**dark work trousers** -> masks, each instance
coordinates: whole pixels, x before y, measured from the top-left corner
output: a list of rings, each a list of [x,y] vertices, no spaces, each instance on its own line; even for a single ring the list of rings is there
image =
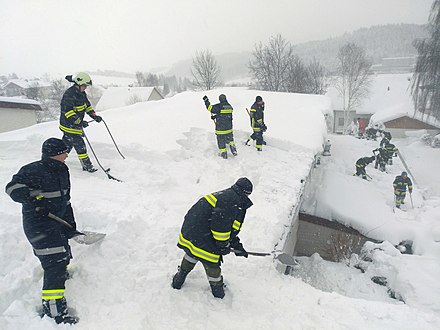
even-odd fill
[[[220,264],[206,263],[202,262],[206,274],[210,285],[218,285],[223,284],[223,279],[221,275],[221,269]],[[193,270],[193,269],[198,261],[198,260],[186,254],[185,254],[182,260],[181,265],[181,270],[182,270],[188,273]]]
[[[250,138],[256,141],[256,147],[257,149],[261,149],[263,144],[263,133],[260,129],[259,131],[254,131]]]
[[[62,139],[69,149],[68,152],[70,153],[71,149],[74,148],[77,153],[77,155],[83,167],[84,168],[88,168],[92,167],[92,164],[89,157],[88,158],[87,149],[82,136],[78,134],[71,134],[64,132],[63,138]]]
[[[47,255],[37,255],[41,263],[42,267],[44,271],[43,284],[43,290],[54,290],[65,289],[65,284],[67,272],[67,266],[70,261],[70,252],[63,253],[59,253]]]
[[[216,134],[218,147],[219,148],[219,152],[226,152],[227,150],[226,148],[228,144],[229,145],[231,149],[231,152],[234,148],[235,150],[235,144],[233,136],[233,132],[226,134]]]
[[[356,172],[355,176],[360,176],[364,179],[367,179],[365,167],[360,167],[356,166]]]

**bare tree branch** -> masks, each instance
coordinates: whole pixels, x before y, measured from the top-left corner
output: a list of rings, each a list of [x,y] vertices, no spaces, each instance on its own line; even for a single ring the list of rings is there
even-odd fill
[[[192,64],[191,73],[194,79],[192,83],[197,88],[205,90],[210,90],[220,85],[220,74],[221,70],[212,54],[208,49],[204,51],[196,52],[196,56],[193,60]]]
[[[339,65],[337,70],[337,74],[335,87],[341,95],[343,103],[344,119],[344,131],[349,124],[350,118],[349,114],[351,110],[354,110],[369,93],[369,87],[371,83],[371,77],[370,73],[371,61],[367,59],[365,50],[353,43],[347,43],[339,49],[338,55]]]

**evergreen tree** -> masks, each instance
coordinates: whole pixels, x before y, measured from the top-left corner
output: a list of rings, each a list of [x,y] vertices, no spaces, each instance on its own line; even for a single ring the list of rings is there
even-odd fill
[[[418,52],[418,56],[412,82],[411,90],[415,107],[415,111],[419,111],[423,114],[427,113],[431,113],[435,118],[440,119],[440,0],[434,0],[431,9],[428,28],[430,33],[428,38],[415,41],[414,45]]]

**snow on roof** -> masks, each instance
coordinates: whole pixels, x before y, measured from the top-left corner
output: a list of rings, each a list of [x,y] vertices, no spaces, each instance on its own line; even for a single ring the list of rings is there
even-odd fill
[[[6,87],[11,83],[12,83],[22,88],[25,88],[34,87],[37,83],[39,87],[47,87],[51,86],[51,82],[45,81],[38,79],[29,79],[31,80],[25,79],[13,79],[6,83],[4,87]]]
[[[394,116],[400,117],[403,114],[412,113],[414,109],[410,89],[411,79],[412,75],[409,73],[404,74],[387,74],[375,75],[372,79],[369,96],[363,100],[361,104],[356,110],[356,114],[378,114],[384,111],[386,113],[383,117],[390,118]],[[334,110],[343,110],[343,105],[342,100],[337,91],[334,87],[330,87],[327,94],[332,100]]]
[[[0,97],[0,102],[14,103],[29,104],[40,105],[40,103],[39,102],[35,100],[22,98],[16,97]]]
[[[153,87],[109,87],[104,93],[98,102],[96,106],[96,110],[107,110],[105,109],[124,107],[135,103],[148,101],[152,93],[155,88]]]

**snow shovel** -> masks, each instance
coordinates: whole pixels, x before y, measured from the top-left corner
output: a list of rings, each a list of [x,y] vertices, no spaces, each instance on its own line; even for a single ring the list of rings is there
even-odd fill
[[[298,262],[291,255],[284,253],[278,254],[277,255],[275,251],[271,252],[255,252],[245,251],[249,254],[247,255],[258,256],[269,256],[273,255],[275,260],[276,259],[282,264],[286,266],[294,266],[298,265]],[[232,252],[242,252],[241,250],[231,249]]]
[[[107,234],[88,231],[81,232],[76,230],[75,229],[75,234],[72,239],[76,241],[77,243],[81,244],[90,245],[102,240],[106,235]],[[58,222],[69,228],[73,229],[73,226],[66,221],[55,215],[49,212],[48,216],[49,218]]]

